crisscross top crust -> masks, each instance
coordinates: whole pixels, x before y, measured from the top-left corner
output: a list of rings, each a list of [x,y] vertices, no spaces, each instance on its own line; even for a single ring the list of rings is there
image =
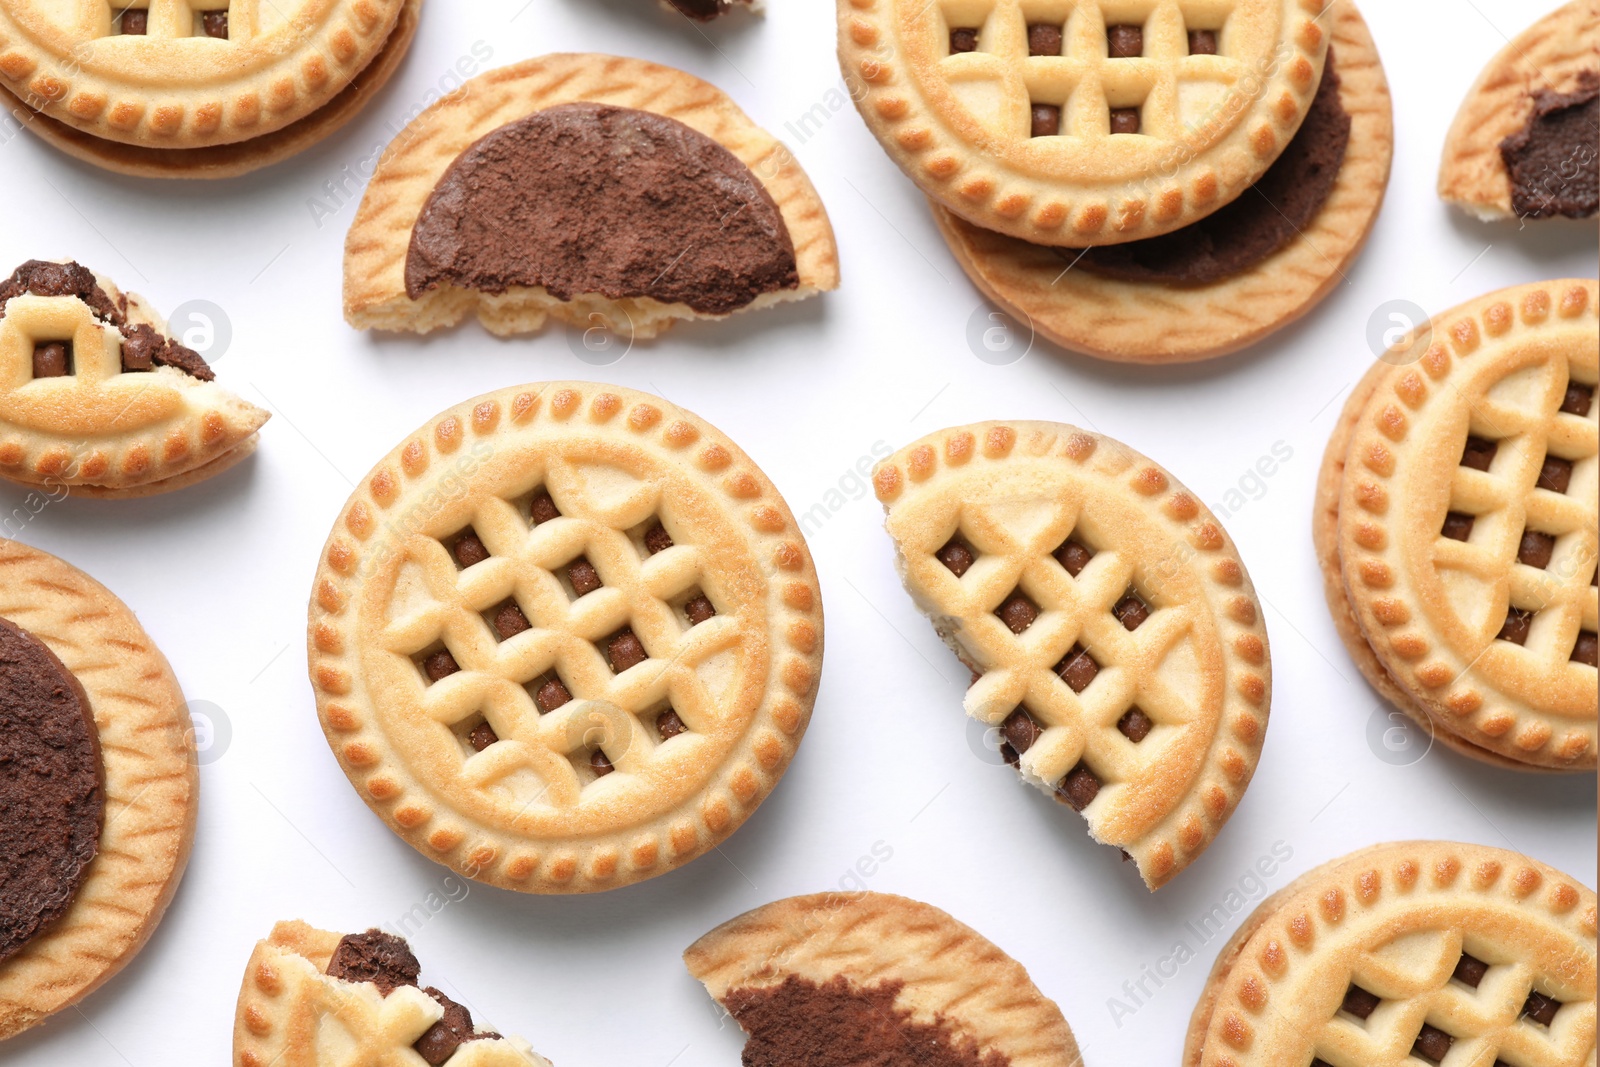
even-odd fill
[[[278,130],[322,107],[347,86],[380,51],[396,23],[405,0],[0,0],[0,80],[25,103],[88,134],[128,144],[184,149],[231,143]],[[128,12],[139,22],[135,33]]]
[[[1405,1067],[1420,1063],[1514,1064],[1518,1067],[1585,1067],[1596,1062],[1596,901],[1594,893],[1559,871],[1514,852],[1474,845],[1412,841],[1370,848],[1315,870],[1266,902],[1224,952],[1196,1016],[1184,1062],[1187,1067]]]
[[[1026,778],[1082,809],[1096,838],[1129,852],[1152,889],[1165,883],[1207,846],[1237,803],[1253,773],[1268,715],[1270,676],[1265,630],[1245,568],[1214,516],[1165,471],[1116,441],[1065,425],[1042,422],[997,422],[945,429],[903,449],[882,463],[874,475],[907,589],[961,659],[979,675],[964,699],[968,715],[1005,730],[1019,711],[1035,723],[1017,765]],[[945,553],[950,544],[963,545],[971,563],[952,568]],[[1074,782],[1087,772],[1097,792],[1075,794]],[[1019,595],[1035,609],[1013,614]]]
[[[1300,125],[1320,80],[1329,32],[1320,20],[1327,0],[838,0],[840,60],[860,111],[891,156],[928,195],[973,224],[1045,245],[1111,244],[1158,235],[1188,224],[1232,200],[1265,172]]]
[[[328,740],[365,799],[394,829],[426,854],[474,878],[523,891],[576,892],[614,887],[664,872],[709,849],[735,829],[781,777],[808,720],[821,656],[820,595],[804,542],[779,494],[740,450],[703,420],[648,394],[579,382],[506,389],[448,410],[380,463],[352,498],[327,544],[311,607],[311,671]]]
[[[1339,506],[1338,543],[1345,590],[1361,630],[1386,671],[1437,723],[1473,744],[1524,763],[1569,768],[1594,767],[1596,754],[1597,502],[1600,403],[1595,397],[1600,346],[1593,279],[1532,284],[1490,294],[1435,318],[1421,357],[1383,371],[1350,438]]]

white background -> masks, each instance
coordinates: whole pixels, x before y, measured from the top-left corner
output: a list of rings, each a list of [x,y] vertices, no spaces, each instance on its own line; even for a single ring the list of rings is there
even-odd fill
[[[1374,308],[1399,297],[1436,312],[1505,284],[1597,272],[1594,226],[1490,227],[1449,212],[1433,195],[1437,158],[1449,119],[1480,65],[1553,0],[1432,0],[1368,5],[1394,92],[1397,128],[1394,179],[1370,244],[1345,283],[1303,323],[1239,356],[1189,369],[1121,370],[1039,347],[1009,367],[980,362],[964,338],[979,299],[938,238],[921,200],[846,106],[802,141],[784,126],[836,93],[832,5],[822,0],[771,0],[764,19],[736,15],[705,31],[633,0],[428,0],[417,42],[395,81],[351,127],[299,158],[248,178],[209,185],[126,180],[77,163],[6,125],[0,150],[0,272],[29,257],[77,257],[170,312],[192,298],[213,301],[230,317],[234,341],[216,367],[223,382],[275,413],[253,461],[201,487],[147,501],[53,503],[19,534],[101,579],[139,613],[194,701],[214,705],[232,726],[229,747],[204,768],[194,861],[167,918],[139,959],[83,1005],[0,1047],[0,1061],[19,1065],[227,1063],[236,994],[250,946],[283,917],[346,931],[394,921],[447,878],[371,816],[334,761],[317,724],[304,658],[305,607],[319,548],[354,483],[396,442],[448,404],[515,382],[595,376],[660,394],[703,415],[744,445],[801,513],[839,489],[830,518],[810,539],[825,593],[828,653],[813,723],[785,782],[721,851],[646,884],[587,898],[538,898],[475,886],[412,937],[427,979],[471,1006],[481,1021],[523,1035],[558,1064],[735,1065],[742,1041],[680,965],[679,952],[714,924],[774,898],[835,887],[876,844],[893,854],[865,883],[939,904],[1017,957],[1068,1016],[1091,1066],[1177,1064],[1183,1032],[1218,943],[1212,942],[1118,1027],[1107,1004],[1277,846],[1293,853],[1269,887],[1358,846],[1395,838],[1450,838],[1520,849],[1593,885],[1596,867],[1595,779],[1492,771],[1440,750],[1406,766],[1383,761],[1367,741],[1379,704],[1339,646],[1324,606],[1308,528],[1316,466],[1346,390],[1374,358],[1364,337]],[[1066,420],[1109,433],[1162,462],[1214,507],[1280,441],[1293,455],[1226,519],[1267,607],[1276,687],[1260,771],[1219,841],[1173,884],[1152,897],[1114,851],[1091,843],[1077,817],[974,755],[959,704],[966,677],[898,586],[878,506],[853,470],[874,451],[955,423],[1004,417]],[[476,43],[498,65],[553,50],[607,50],[672,63],[714,81],[794,148],[826,200],[840,240],[844,288],[804,304],[683,328],[601,370],[578,361],[561,328],[531,339],[496,341],[474,325],[424,340],[377,338],[349,330],[340,314],[341,245],[353,203],[316,223],[308,201],[371,151]],[[23,496],[0,488],[0,515]]]

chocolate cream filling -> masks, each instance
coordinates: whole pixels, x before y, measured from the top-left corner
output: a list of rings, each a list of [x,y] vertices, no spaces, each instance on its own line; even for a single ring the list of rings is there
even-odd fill
[[[0,283],[0,317],[4,316],[5,307],[9,300],[27,293],[46,297],[70,296],[81,300],[99,320],[117,328],[124,338],[122,349],[122,371],[131,372],[150,371],[156,366],[169,366],[201,381],[214,381],[214,373],[199,354],[169,338],[147,324],[131,324],[127,317],[127,299],[122,295],[114,303],[99,285],[93,272],[75,262],[61,263],[31,260],[18,267],[9,278]]]
[[[542,287],[559,300],[590,293],[613,299],[648,297],[708,314],[731,313],[767,293],[799,286],[795,249],[779,209],[759,179],[723,145],[679,122],[650,112],[585,102],[551,107],[495,129],[469,147],[451,165],[427,199],[412,232],[405,272],[407,294],[414,300],[444,284],[499,295],[514,287]]]
[[[747,1067],[1007,1067],[1010,1059],[996,1050],[982,1050],[972,1038],[960,1034],[942,1015],[930,1023],[916,1021],[909,1010],[895,1006],[904,984],[895,980],[870,987],[857,986],[839,975],[822,985],[791,974],[779,985],[732,989],[722,1000],[728,1012],[749,1035],[741,1062]]]
[[[1600,202],[1600,72],[1583,71],[1574,92],[1564,94],[1543,90],[1531,95],[1532,106],[1524,128],[1503,140],[1499,148],[1511,185],[1512,207],[1517,216],[1525,218],[1555,217],[1588,218],[1596,215]]]
[[[684,15],[699,21],[710,21],[731,10],[735,2],[749,3],[751,0],[669,0],[670,5]]]
[[[68,912],[98,851],[105,804],[104,778],[98,734],[88,698],[80,683],[48,647],[26,631],[0,617],[0,963],[20,951]]]
[[[1352,120],[1341,103],[1334,54],[1330,47],[1321,81],[1302,125],[1276,161],[1251,188],[1204,219],[1169,234],[1128,243],[1085,250],[1057,249],[1058,253],[1082,269],[1116,280],[1183,285],[1208,285],[1242,274],[1268,259],[1310,226],[1334,188],[1347,151]]]
[[[347,981],[374,983],[385,998],[401,986],[419,987],[420,965],[404,939],[370,928],[366,933],[345,935],[338,944],[326,970],[329,976]],[[469,1010],[435,988],[427,987],[422,990],[444,1008],[444,1015],[412,1045],[415,1050],[431,1067],[439,1067],[451,1058],[461,1045],[469,1041],[500,1038],[499,1033],[476,1032]]]

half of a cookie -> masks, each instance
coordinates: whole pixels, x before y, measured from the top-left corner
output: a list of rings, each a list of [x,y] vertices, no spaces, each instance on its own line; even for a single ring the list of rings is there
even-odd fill
[[[1451,127],[1443,151],[1438,180],[1439,197],[1483,219],[1593,218],[1600,209],[1600,147],[1596,144],[1600,122],[1600,0],[1571,0],[1511,40],[1486,66],[1464,100]]]
[[[268,939],[258,942],[249,960],[238,1001],[234,1031],[233,1067],[349,1067],[353,1065],[403,1065],[421,1061],[433,1067],[550,1067],[524,1040],[476,1028],[469,1010],[436,988],[420,986],[421,967],[403,938],[374,929],[362,934],[341,935],[316,929],[298,920],[277,923]]]
[[[240,173],[291,155],[338,128],[385,82],[410,44],[420,0],[281,0],[269,4],[238,0],[134,0],[63,5],[36,0],[0,3],[0,88],[41,121],[26,123],[50,142],[87,161],[121,172],[155,176],[210,177]]]
[[[1261,178],[1232,201],[1199,221],[1165,235],[1107,247],[1051,248],[978,227],[937,204],[932,208],[944,239],[978,289],[1034,332],[1070,350],[1107,360],[1143,363],[1187,362],[1219,356],[1252,344],[1308,313],[1341,281],[1363,247],[1383,201],[1393,157],[1393,122],[1388,84],[1371,34],[1352,0],[1334,0],[1323,19],[1331,38],[1321,79],[1304,121]]]
[[[326,736],[351,782],[378,816],[423,854],[479,881],[525,892],[562,893],[609,889],[664,873],[710,850],[739,827],[781,779],[809,721],[822,657],[821,591],[802,535],[782,497],[748,456],[710,423],[651,394],[589,383],[547,383],[506,389],[448,409],[398,446],[364,479],[340,516],[323,552],[310,607],[310,671]]]
[[[1243,194],[1281,154],[1312,106],[1328,45],[1324,0],[1217,0],[1159,3],[1100,0],[837,0],[839,56],[852,99],[887,153],[929,198],[976,226],[1042,245],[1071,246],[1115,244],[1165,234],[1197,221]]]
[[[968,715],[1000,731],[1005,757],[1026,780],[1085,815],[1091,836],[1130,855],[1151,890],[1165,884],[1209,845],[1242,796],[1256,766],[1270,705],[1270,667],[1265,627],[1250,579],[1231,541],[1211,512],[1162,468],[1113,439],[1054,422],[987,422],[938,431],[884,459],[873,475],[906,589],[975,678],[963,701]]]
[[[0,1042],[76,1004],[127,965],[149,939],[176,891],[194,839],[198,782],[192,728],[181,691],[167,663],[129,609],[107,590],[67,563],[12,540],[0,539],[0,812]]]
[[[1583,1067],[1596,1061],[1596,896],[1576,879],[1519,853],[1479,845],[1408,841],[1368,848],[1317,868],[1266,899],[1222,950],[1192,1017],[1182,1067],[1415,1067],[1422,1064],[1514,1067]]]
[[[1071,1030],[1056,1004],[1043,995],[1020,964],[978,933],[935,907],[899,896],[871,892],[818,894],[780,900],[741,915],[704,935],[683,954],[687,968],[750,1036],[742,1061],[767,1067],[1008,1067],[1082,1067],[1083,1062]]]
[[[488,72],[427,109],[398,136],[370,182],[345,244],[345,317],[355,328],[426,332],[458,322],[473,312],[491,332],[508,335],[539,330],[549,316],[581,328],[603,327],[623,337],[649,338],[679,319],[720,318],[737,311],[810,296],[838,285],[837,251],[828,217],[811,183],[787,148],[749,120],[724,92],[682,71],[638,60],[591,54],[555,54]]]
[[[169,336],[164,321],[137,295],[120,293],[110,281],[77,264],[31,260],[0,283],[0,477],[29,487],[60,488],[76,496],[139,497],[185,487],[225,470],[252,453],[268,413],[225,391],[201,356]]]
[[[1356,385],[1330,440],[1321,470],[1312,531],[1336,628],[1359,668],[1377,691],[1447,746],[1492,763],[1525,769],[1594,770],[1597,750],[1597,575],[1600,408],[1595,396],[1600,348],[1593,279],[1538,283],[1492,293],[1433,318],[1425,333],[1396,345]]]

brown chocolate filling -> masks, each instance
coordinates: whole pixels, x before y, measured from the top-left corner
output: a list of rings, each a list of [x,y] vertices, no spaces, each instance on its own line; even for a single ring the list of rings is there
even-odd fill
[[[1094,274],[1123,281],[1205,286],[1244,273],[1273,255],[1309,227],[1333,190],[1346,154],[1352,122],[1341,101],[1333,51],[1330,47],[1321,83],[1301,127],[1276,161],[1253,187],[1209,216],[1177,231],[1153,238],[1085,250],[1059,249],[1057,253]]]
[[[370,929],[364,933],[345,935],[339,943],[326,970],[329,976],[351,982],[372,982],[385,998],[401,986],[419,987],[420,965],[404,939],[377,929]],[[469,1041],[500,1038],[499,1033],[475,1032],[470,1011],[432,986],[422,990],[444,1008],[443,1017],[425,1032],[412,1046],[431,1067],[439,1067],[451,1057],[460,1045]]]
[[[745,1067],[1007,1067],[1010,1059],[995,1049],[984,1050],[941,1015],[931,1023],[916,1021],[908,1010],[895,1006],[904,984],[895,980],[870,987],[856,986],[840,975],[821,985],[791,974],[780,985],[732,989],[723,999],[724,1006],[750,1037],[741,1057]]]
[[[71,906],[98,851],[105,804],[104,779],[98,733],[88,697],[79,682],[45,644],[12,623],[0,617],[0,963],[17,953],[56,922]]]
[[[677,121],[650,112],[585,102],[550,107],[494,130],[469,147],[451,165],[430,194],[413,229],[406,265],[406,289],[412,299],[446,284],[496,295],[516,287],[542,287],[561,301],[580,293],[612,298],[649,297],[711,315],[731,312],[770,292],[799,286],[794,246],[776,203],[753,173],[721,144]]]
[[[751,0],[668,0],[672,7],[686,16],[699,21],[710,21],[732,9],[735,2],[747,3]]]
[[[199,354],[165,336],[147,324],[129,324],[126,313],[126,297],[114,303],[99,285],[93,272],[75,262],[64,263],[30,260],[18,267],[8,279],[0,283],[0,318],[9,300],[27,293],[42,296],[72,296],[82,301],[98,319],[119,329],[124,337],[122,349],[122,371],[127,372],[149,371],[155,366],[169,366],[201,381],[214,381],[214,374]]]
[[[1574,92],[1564,94],[1543,90],[1531,95],[1532,107],[1524,127],[1501,142],[1500,151],[1510,182],[1513,211],[1521,218],[1553,217],[1590,218],[1600,210],[1600,155],[1596,155],[1600,134],[1600,72],[1583,71]]]

